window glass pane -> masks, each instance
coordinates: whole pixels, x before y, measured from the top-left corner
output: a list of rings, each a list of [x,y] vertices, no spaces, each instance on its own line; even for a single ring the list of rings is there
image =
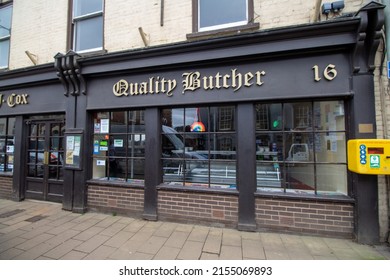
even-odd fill
[[[317,176],[316,181],[317,179],[317,191],[320,193],[343,194],[346,195],[347,193],[347,169],[346,165],[336,165],[330,164],[324,165],[319,163],[316,167]]]
[[[256,111],[256,130],[281,130],[282,128],[282,104],[258,104],[255,109]]]
[[[119,112],[113,112],[111,113],[110,124],[110,133],[114,134],[121,133],[123,133],[122,134],[127,132],[126,127],[126,120],[127,116],[126,112],[121,111]]]
[[[228,0],[230,1],[222,0],[199,0],[199,28],[201,29],[206,27],[215,26],[238,22],[247,21],[247,0]]]
[[[316,162],[344,163],[346,163],[346,138],[344,132],[330,132],[328,133],[319,133],[315,134],[315,150]]]
[[[313,161],[313,134],[309,133],[287,133],[285,142],[286,154],[285,156],[287,161],[302,162]]]
[[[257,160],[264,161],[274,161],[283,160],[283,134],[271,132],[267,133],[256,133],[256,156]]]
[[[209,131],[212,132],[230,131],[234,131],[235,129],[235,107],[233,106],[222,106],[220,107],[211,107],[210,110],[210,123],[209,127],[210,127]]]
[[[205,133],[198,133],[192,132],[194,133],[189,133],[185,134],[185,148],[186,158],[198,159],[202,159],[207,160],[208,156],[209,147],[208,146],[209,140],[208,142],[209,134]]]
[[[184,173],[185,165],[184,160],[178,160],[164,159],[163,162],[163,179],[164,183],[167,183],[173,185],[183,185],[184,179]]]
[[[230,188],[235,189],[236,187],[236,162],[230,161],[229,162],[223,161],[210,161],[210,187],[213,188]]]
[[[345,130],[344,101],[325,101],[323,102],[315,102],[313,107],[314,115],[314,125],[316,130],[325,130],[336,131]]]
[[[100,17],[95,17],[75,22],[75,50],[80,51],[92,49],[102,48],[103,44],[103,16],[98,16]]]
[[[287,163],[286,168],[286,184],[287,192],[297,192],[301,191],[310,192],[314,192],[315,188],[315,181],[314,164]]]
[[[107,159],[103,157],[94,157],[93,160],[93,179],[108,179],[108,177],[106,173]]]
[[[145,163],[144,159],[134,158],[128,160],[128,179],[130,179],[135,180],[133,179],[143,180],[145,176]]]
[[[12,6],[8,6],[4,8],[1,8],[0,11],[0,38],[5,37],[10,35],[11,31],[11,24],[12,10]]]
[[[146,138],[145,134],[140,134],[142,133],[138,134],[130,134],[128,137],[128,149],[127,153],[129,157],[141,157],[141,158],[145,157],[145,142]],[[118,144],[121,145],[121,143]]]
[[[10,44],[10,40],[3,40],[5,41],[0,41],[0,68],[6,68],[8,67],[9,55]]]
[[[15,118],[8,118],[8,135],[13,135],[15,134],[14,129],[15,131],[15,120],[16,122]]]
[[[102,11],[103,7],[103,0],[74,0],[73,9],[74,18],[75,17],[80,16],[100,11]]]
[[[109,160],[109,175],[110,179],[115,180],[122,180],[126,179],[126,169],[127,171],[126,159],[124,158],[120,158],[110,157]]]
[[[236,159],[236,138],[235,134],[230,134],[232,133],[226,134],[220,134],[214,133],[210,135],[210,158],[213,159]]]
[[[129,117],[128,122],[129,128],[128,132],[131,133],[144,133],[145,131],[144,111],[142,110],[139,110],[135,111],[130,111],[129,113]]]
[[[284,126],[285,130],[312,130],[312,106],[310,102],[304,102],[300,103],[290,103],[284,104]]]
[[[264,188],[277,188],[281,189],[282,187],[282,173],[281,164],[277,162],[272,162],[258,161],[256,166],[257,166],[256,170],[257,180],[257,186],[258,190],[262,190]]]
[[[163,132],[166,133],[183,132],[184,130],[184,111],[183,107],[178,109],[164,109],[162,112],[162,118]],[[163,127],[165,126],[166,128]]]
[[[6,128],[7,122],[7,118],[0,118],[0,135],[6,135]]]

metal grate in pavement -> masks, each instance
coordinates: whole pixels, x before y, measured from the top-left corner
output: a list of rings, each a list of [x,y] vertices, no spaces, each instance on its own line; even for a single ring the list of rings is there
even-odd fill
[[[25,220],[25,221],[29,222],[33,222],[31,223],[39,221],[47,217],[48,216],[36,215],[38,216],[34,216]]]
[[[0,218],[6,218],[20,213],[25,211],[25,209],[16,209],[11,211],[3,213],[0,214]]]

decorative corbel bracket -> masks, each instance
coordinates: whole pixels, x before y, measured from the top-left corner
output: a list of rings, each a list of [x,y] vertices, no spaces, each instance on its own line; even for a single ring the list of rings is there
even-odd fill
[[[79,55],[73,51],[69,51],[65,54],[59,53],[54,56],[55,60],[54,65],[57,71],[57,75],[64,87],[65,92],[64,93],[65,96],[69,96],[69,94],[73,96],[77,96],[81,93],[85,95],[87,91],[86,87],[86,83],[82,73],[80,64],[78,62]]]
[[[355,16],[360,17],[360,23],[359,28],[357,32],[357,38],[355,48],[353,54],[353,63],[352,68],[354,74],[359,73],[372,73],[375,69],[375,58],[376,52],[380,42],[381,34],[381,30],[383,26],[384,22],[384,10],[385,6],[379,3],[373,1],[363,7],[357,12]]]

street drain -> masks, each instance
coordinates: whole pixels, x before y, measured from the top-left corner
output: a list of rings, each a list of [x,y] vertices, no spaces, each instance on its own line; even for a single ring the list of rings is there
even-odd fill
[[[25,211],[25,209],[16,209],[14,210],[0,214],[0,218],[6,218],[17,214]]]
[[[25,220],[25,221],[34,223],[35,222],[39,221],[47,217],[48,216],[36,215],[38,216],[34,216],[30,218]]]

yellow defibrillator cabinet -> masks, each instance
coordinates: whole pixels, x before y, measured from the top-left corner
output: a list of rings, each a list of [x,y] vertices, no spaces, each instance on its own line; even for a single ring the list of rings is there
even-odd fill
[[[361,174],[386,175],[390,175],[390,140],[386,139],[355,139],[353,140],[349,140],[347,145],[348,153],[348,169],[353,172]]]

